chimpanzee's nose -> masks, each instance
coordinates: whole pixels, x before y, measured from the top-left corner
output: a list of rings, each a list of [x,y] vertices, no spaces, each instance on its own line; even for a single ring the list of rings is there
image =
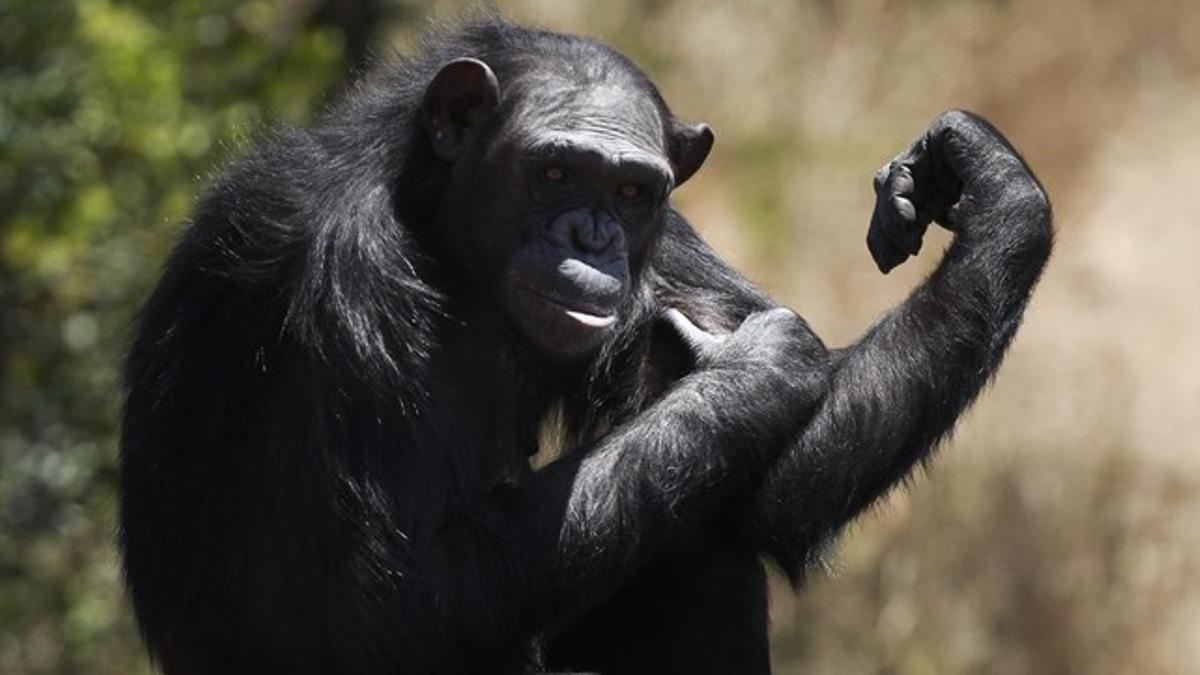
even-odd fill
[[[594,253],[602,253],[610,249],[621,235],[620,225],[612,216],[601,210],[594,210],[590,212],[580,212],[571,222],[572,235],[575,243],[582,251]]]
[[[612,215],[603,209],[579,208],[557,215],[547,227],[545,233],[549,239],[566,250],[573,250],[580,254],[595,256],[604,256],[625,252],[625,236],[621,223]]]

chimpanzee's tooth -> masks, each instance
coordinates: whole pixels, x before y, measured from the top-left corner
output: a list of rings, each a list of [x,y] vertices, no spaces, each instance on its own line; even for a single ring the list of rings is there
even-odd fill
[[[616,315],[599,316],[573,310],[565,310],[567,315],[579,322],[590,327],[603,328],[612,325],[616,320]]]

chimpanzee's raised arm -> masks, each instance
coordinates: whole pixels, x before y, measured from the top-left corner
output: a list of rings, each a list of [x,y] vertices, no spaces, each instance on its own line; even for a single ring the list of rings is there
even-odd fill
[[[1052,241],[1051,212],[1045,192],[1020,156],[991,124],[967,112],[942,114],[910,149],[885,166],[876,177],[877,204],[868,236],[868,247],[883,272],[918,252],[925,227],[934,220],[957,234],[936,272],[853,346],[833,352],[834,371],[830,391],[813,418],[772,470],[756,503],[757,542],[796,579],[802,572],[811,552],[902,478],[943,437],[996,370],[1020,320],[1031,291],[1049,255]],[[740,313],[768,306],[772,303],[721,262],[679,221],[672,223],[676,233],[663,239],[663,301],[679,306],[712,329],[735,322]]]
[[[877,207],[870,226],[869,249],[884,272],[918,250],[924,229],[932,219],[957,233],[940,266],[913,294],[838,358],[829,395],[807,429],[771,472],[759,503],[758,522],[770,552],[796,580],[811,550],[897,483],[952,427],[954,422],[994,374],[1020,322],[1031,291],[1049,255],[1052,243],[1051,212],[1046,194],[1022,158],[991,124],[972,114],[957,111],[941,115],[913,147],[882,169],[876,177]]]

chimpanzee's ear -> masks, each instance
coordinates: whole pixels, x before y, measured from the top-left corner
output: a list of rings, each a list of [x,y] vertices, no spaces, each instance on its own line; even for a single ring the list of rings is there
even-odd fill
[[[498,106],[500,95],[499,83],[492,69],[480,60],[469,58],[461,58],[446,63],[429,84],[424,95],[422,115],[424,125],[430,137],[435,153],[444,160],[451,160],[457,156],[468,133],[488,119]]]
[[[699,170],[712,148],[715,138],[710,126],[703,123],[687,124],[677,123],[671,138],[669,150],[675,185],[681,185]]]

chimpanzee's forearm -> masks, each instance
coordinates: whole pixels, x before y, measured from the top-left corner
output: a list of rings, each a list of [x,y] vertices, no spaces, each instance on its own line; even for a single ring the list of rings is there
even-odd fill
[[[824,359],[824,350],[808,350],[795,336],[805,330],[800,319],[789,311],[777,310],[751,315],[729,340],[715,346],[705,365],[675,383],[659,400],[603,437],[593,447],[576,450],[536,474],[525,488],[523,520],[532,538],[536,569],[538,611],[553,616],[556,624],[602,600],[662,551],[687,543],[709,520],[714,507],[759,485],[787,441],[799,432],[803,418],[796,411],[813,407],[824,393],[826,372],[816,363]]]

